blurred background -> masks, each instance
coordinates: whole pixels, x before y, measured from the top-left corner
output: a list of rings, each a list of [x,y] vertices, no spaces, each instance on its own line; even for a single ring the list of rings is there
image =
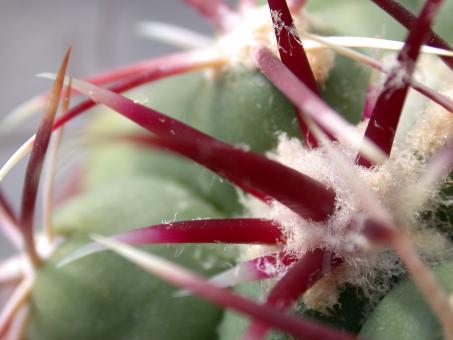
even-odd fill
[[[190,7],[181,5],[181,1],[141,0],[124,1],[120,0],[0,0],[0,119],[4,118],[15,107],[26,100],[49,89],[51,85],[50,81],[35,77],[36,73],[56,71],[68,46],[73,46],[73,51],[70,62],[70,74],[80,77],[143,59],[171,52],[175,48],[142,38],[138,35],[136,27],[138,22],[152,20],[172,23],[202,32],[209,32],[210,28]],[[8,157],[35,131],[40,116],[36,116],[13,130],[2,131],[0,135],[0,164],[4,164]],[[5,178],[1,185],[17,208],[22,188],[22,180],[26,163],[22,161],[16,169]],[[0,234],[0,258],[12,250]]]

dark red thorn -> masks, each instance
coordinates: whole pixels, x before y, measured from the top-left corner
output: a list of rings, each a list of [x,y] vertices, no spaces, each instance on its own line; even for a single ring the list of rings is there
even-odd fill
[[[319,249],[315,249],[314,251],[310,251],[300,258],[276,284],[270,292],[266,300],[266,304],[273,306],[279,310],[284,312],[291,308],[296,301],[314,284],[320,279],[331,272],[334,267],[341,263],[341,259],[329,252]],[[270,330],[269,326],[256,321],[253,321],[245,333],[243,339],[264,339],[266,334]]]
[[[202,64],[194,66],[191,62],[184,62],[183,53],[179,53],[161,59],[157,59],[153,61],[148,65],[149,69],[143,69],[137,64],[127,68],[119,69],[113,78],[113,73],[106,73],[90,78],[91,79],[96,81],[92,83],[105,83],[114,80],[121,76],[125,76],[132,72],[133,69],[143,70],[140,73],[122,80],[122,81],[110,87],[109,90],[116,93],[121,93],[144,84],[176,75],[199,69]],[[53,129],[57,129],[65,124],[80,114],[97,105],[98,104],[91,100],[87,100],[80,103],[67,112],[56,120]],[[183,58],[182,61],[178,58]],[[147,63],[148,61],[143,62]]]
[[[312,71],[300,37],[299,37],[290,12],[285,0],[268,0],[268,3],[271,15],[280,57],[283,63],[287,68],[312,91],[319,96],[319,91],[317,87],[314,75]],[[296,107],[296,112],[300,128],[303,135],[308,146],[314,148],[318,146],[317,140],[310,132],[308,127],[305,122],[303,113]]]
[[[275,37],[277,40],[278,52],[283,63],[311,90],[315,93],[319,95],[318,87],[309,63],[308,58],[296,29],[293,19],[285,0],[267,0],[271,14]]]
[[[149,59],[107,71],[87,78],[84,80],[97,85],[104,85],[132,77],[138,76],[142,76],[149,73],[165,75],[173,75],[187,71],[199,69],[201,65],[205,67],[209,63],[213,64],[220,63],[220,59],[209,55],[213,54],[207,50],[195,50],[193,51],[179,52],[167,55],[163,57]]]
[[[242,283],[268,279],[278,276],[282,268],[286,268],[298,260],[292,253],[280,252],[262,256],[240,263],[233,267],[210,278],[209,282],[223,288],[232,287]]]
[[[94,239],[102,245],[113,250],[120,255],[152,274],[172,284],[196,295],[210,302],[235,311],[249,317],[255,318],[293,336],[298,339],[302,339],[325,340],[329,339],[342,340],[352,340],[357,338],[349,333],[336,330],[320,323],[298,318],[281,313],[276,309],[267,305],[260,305],[251,300],[229,291],[215,286],[193,272],[160,257],[141,251],[122,243],[107,239],[102,239],[93,235]]]
[[[290,168],[255,153],[236,148],[214,139],[208,140],[199,140],[175,137],[171,138],[159,138],[145,136],[131,136],[130,140],[152,146],[167,149],[192,160],[218,174],[248,192],[260,191],[262,195],[269,196],[285,205],[302,217],[318,221],[323,221],[330,215],[334,207],[335,196],[334,192],[311,178]]]
[[[24,244],[27,252],[32,262],[37,266],[40,261],[39,256],[36,251],[33,235],[33,221],[36,204],[37,194],[40,178],[45,157],[48,147],[52,131],[52,128],[63,88],[66,70],[69,58],[71,52],[71,48],[69,48],[60,67],[51,92],[49,96],[48,106],[45,113],[42,118],[36,134],[36,138],[31,152],[26,171],[23,189],[20,219],[20,226],[24,239]]]
[[[441,0],[427,0],[415,24],[412,28],[401,51],[399,53],[397,59],[397,63],[387,76],[383,89],[378,97],[365,133],[365,137],[382,149],[383,152],[390,155],[394,138],[403,107],[408,91],[410,82],[421,48],[427,37],[433,19],[443,1]],[[360,155],[357,158],[357,164],[366,167],[371,167],[373,163]]]
[[[15,224],[17,225],[18,224],[18,220],[17,216],[12,207],[12,206],[4,193],[0,187],[0,207],[11,221]]]
[[[115,93],[80,80],[74,80],[73,84],[76,89],[88,96],[93,100],[101,102],[147,130],[161,137],[159,145],[168,148],[173,145],[178,153],[185,155],[225,177],[248,192],[256,190],[281,202],[297,213],[304,217],[319,221],[325,219],[333,211],[335,198],[334,192],[313,179],[283,165],[252,152],[248,152],[231,146],[213,138],[181,122],[135,102]],[[242,163],[246,164],[248,168],[237,166]],[[288,179],[280,183],[276,182],[283,178]],[[219,154],[212,154],[213,150]],[[225,157],[226,153],[230,157]],[[211,163],[206,166],[206,162]]]
[[[128,82],[131,86],[122,90],[125,91],[135,86],[141,85],[144,82],[155,80],[186,72],[198,70],[202,68],[214,67],[223,64],[224,60],[220,57],[213,56],[212,51],[206,50],[196,50],[192,51],[179,52],[167,55],[163,57],[148,59],[144,60],[91,76],[83,79],[89,82],[98,85],[106,85],[115,83],[114,87],[123,88]],[[46,103],[48,96],[48,92],[37,97],[40,102]],[[77,94],[74,89],[72,95]],[[141,78],[142,83],[138,82]],[[120,84],[116,83],[122,80]]]
[[[174,138],[175,134],[179,138],[198,139],[208,144],[212,142],[217,146],[221,145],[244,158],[251,154],[251,159],[258,160],[261,166],[265,166],[270,177],[267,180],[260,175],[262,184],[267,187],[267,190],[257,190],[247,183],[254,174],[250,173],[245,176],[241,176],[241,168],[230,164],[234,173],[239,177],[235,179],[243,184],[243,188],[251,193],[260,191],[257,197],[270,196],[282,202],[298,213],[316,220],[324,220],[333,210],[335,198],[335,194],[318,182],[306,176],[277,163],[255,154],[234,148],[213,138],[178,121],[170,118],[158,112],[138,104],[109,90],[99,88],[91,84],[80,81],[75,81],[86,95],[107,105],[141,126],[159,135]],[[69,112],[58,120],[54,125],[54,130],[81,112],[94,105],[94,101],[83,103]],[[285,187],[281,188],[277,182],[277,178],[285,178],[289,172],[294,184],[301,185],[296,189],[285,182]],[[275,176],[277,170],[282,176]],[[253,172],[258,168],[248,170]]]
[[[158,143],[156,145],[156,139],[148,135],[138,134],[126,134],[124,135],[119,135],[113,136],[113,141],[120,140],[125,140],[131,142],[137,143],[143,146],[156,148],[154,147],[167,148],[162,146]],[[267,194],[252,187],[247,187],[243,186],[245,187],[241,187],[244,191],[265,203],[269,205],[273,203],[273,198]],[[188,155],[182,155],[191,159]],[[204,164],[200,163],[199,164],[206,167]],[[239,184],[233,183],[239,186]],[[172,151],[176,152],[175,150]],[[219,173],[216,174],[220,175]]]
[[[223,0],[183,0],[187,3],[194,8],[203,16],[209,20],[214,26],[217,30],[222,31],[228,31],[232,26],[232,20],[237,17],[237,13]]]
[[[398,2],[393,0],[372,0],[373,2],[396,20],[407,29],[411,31],[415,25],[417,19],[415,15]],[[451,51],[452,47],[436,33],[432,30],[430,28],[428,32],[429,36],[427,41],[427,45],[434,47],[440,48]],[[448,67],[453,70],[453,57],[440,57]]]
[[[294,25],[293,19],[285,0],[268,0],[268,4],[269,6],[280,57],[282,61],[310,90],[319,95],[319,91],[317,85],[301,40]]]
[[[135,246],[141,245],[162,244],[197,243],[251,244],[258,244],[275,245],[284,242],[285,239],[279,226],[268,220],[251,218],[239,218],[235,219],[206,219],[165,223],[160,224],[128,231],[108,237],[111,239]],[[58,266],[62,266],[92,254],[106,250],[97,243],[91,243],[77,250],[62,261]]]
[[[372,115],[373,109],[376,104],[376,102],[378,94],[378,90],[374,84],[370,83],[367,88],[366,96],[362,115],[362,119],[370,119]]]
[[[114,92],[121,92],[126,91],[134,87],[160,78],[160,77],[169,76],[168,70],[157,70],[145,74],[122,82],[122,83],[113,86],[109,89]],[[56,121],[53,128],[57,129],[65,124],[83,112],[98,104],[93,101],[89,100],[81,103],[73,108],[65,114],[58,119]],[[269,202],[269,196],[263,193],[252,188],[244,189],[249,191],[248,192],[254,195],[258,198],[266,202]],[[323,197],[327,199],[325,205],[329,206],[334,204],[331,202],[330,195],[328,195],[330,198]],[[176,72],[181,71],[176,69],[172,71]],[[144,109],[148,110],[147,108]]]
[[[167,243],[211,243],[246,244],[265,244],[274,245],[284,241],[284,237],[279,227],[271,221],[262,219],[248,218],[239,218],[235,219],[210,219],[186,221],[166,223],[134,230],[113,236],[113,238],[131,245],[137,245]]]
[[[348,122],[339,114],[332,109],[318,96],[314,93],[302,82],[266,47],[260,46],[254,50],[254,56],[255,63],[258,68],[273,85],[278,89],[295,105],[302,109],[308,117],[336,137],[339,141],[345,145],[356,149],[362,138],[357,132],[355,127]],[[366,142],[367,153],[380,160],[385,160],[385,157],[379,149],[372,144]]]
[[[260,271],[263,276],[266,272],[266,266],[276,267],[280,265],[284,267],[287,267],[295,263],[297,259],[294,255],[286,252],[281,252],[267,255],[253,259],[252,262],[259,272]],[[269,277],[269,275],[266,276]]]

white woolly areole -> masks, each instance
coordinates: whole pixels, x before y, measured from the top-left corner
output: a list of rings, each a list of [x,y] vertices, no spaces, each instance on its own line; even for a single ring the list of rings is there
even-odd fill
[[[277,42],[275,38],[274,29],[272,22],[271,14],[267,6],[263,6],[250,9],[243,13],[244,17],[232,30],[220,36],[215,43],[220,55],[226,56],[230,62],[227,68],[238,65],[255,68],[254,63],[251,57],[254,49],[260,46],[265,46],[273,50],[276,55],[278,54]],[[312,71],[317,82],[323,83],[334,63],[334,53],[328,48],[321,46],[318,46],[305,49]],[[298,39],[298,32],[302,32],[308,29],[308,22],[303,12],[292,13],[297,30],[289,29],[294,32],[294,36]],[[284,28],[284,23],[277,20],[276,28],[280,30]],[[278,11],[272,11],[272,17],[279,19],[279,15]]]
[[[242,201],[254,217],[271,219],[281,227],[287,238],[285,250],[299,257],[310,250],[321,248],[341,256],[343,262],[333,275],[327,276],[311,288],[303,298],[307,306],[322,310],[336,304],[339,290],[347,283],[360,288],[371,301],[383,295],[390,287],[392,278],[402,274],[404,270],[396,254],[391,249],[376,249],[369,244],[361,234],[362,222],[367,216],[362,212],[360,198],[350,187],[348,180],[337,169],[325,148],[321,147],[311,150],[304,148],[298,139],[291,139],[281,134],[277,148],[269,157],[313,178],[334,190],[336,194],[335,211],[325,222],[316,222],[304,219],[282,204],[274,202],[270,207],[250,197],[243,197]],[[382,165],[369,170],[355,165],[355,153],[342,147],[336,143],[332,144],[334,150],[348,160],[355,177],[366,185],[375,194],[379,201],[392,215],[397,225],[402,228],[406,228],[423,258],[430,263],[435,263],[450,255],[445,237],[434,229],[421,221],[420,214],[426,207],[427,201],[435,201],[438,197],[439,187],[429,188],[430,192],[424,195],[421,201],[418,196],[413,197],[411,189],[416,186],[420,177],[425,171],[428,159],[453,136],[453,117],[451,113],[432,105],[424,111],[423,117],[414,123],[406,137],[395,143],[390,159]],[[275,247],[255,246],[253,250],[249,250],[248,256],[261,255],[275,251]]]

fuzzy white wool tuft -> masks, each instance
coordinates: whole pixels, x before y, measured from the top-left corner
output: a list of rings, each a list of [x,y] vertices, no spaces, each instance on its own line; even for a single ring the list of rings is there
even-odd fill
[[[215,45],[220,55],[226,56],[230,61],[229,67],[238,65],[249,68],[255,68],[255,65],[251,57],[255,49],[260,46],[266,46],[278,54],[277,42],[275,38],[274,29],[271,18],[271,14],[267,6],[264,6],[251,9],[244,13],[244,19],[232,30],[222,35],[216,40]],[[323,46],[313,46],[306,49],[307,56],[316,81],[321,84],[325,81],[334,63],[335,54],[330,49]],[[300,13],[292,13],[297,30],[294,34],[298,41],[298,33],[306,32],[309,27],[308,20],[301,11]],[[284,28],[283,23],[275,28],[282,30]],[[277,18],[280,13],[274,11],[272,15]]]
[[[391,249],[378,249],[369,244],[361,234],[362,222],[367,217],[361,210],[360,201],[355,192],[351,190],[348,182],[335,167],[326,150],[322,147],[312,150],[305,149],[299,140],[289,138],[285,135],[281,135],[277,149],[268,156],[313,178],[336,191],[336,204],[334,213],[324,222],[315,222],[304,219],[280,203],[275,202],[269,207],[249,197],[241,199],[253,216],[271,219],[280,225],[288,240],[285,250],[299,257],[310,250],[320,247],[342,256],[343,263],[334,274],[320,281],[303,297],[306,305],[323,311],[336,303],[339,290],[347,283],[360,288],[371,302],[387,292],[391,285],[393,277],[401,275],[404,270],[396,254]],[[421,213],[429,206],[434,207],[440,202],[438,193],[441,182],[437,187],[425,188],[428,192],[416,196],[410,189],[416,187],[419,179],[426,169],[429,158],[453,136],[453,114],[431,104],[412,126],[404,138],[399,138],[395,145],[389,160],[382,165],[369,170],[354,165],[355,153],[335,143],[331,146],[350,162],[351,167],[355,172],[355,176],[368,185],[381,203],[392,215],[397,225],[409,233],[423,258],[432,264],[451,256],[445,236],[433,229],[432,225],[421,220]],[[255,246],[253,252],[260,255],[275,251],[275,247],[271,248]],[[276,268],[270,268],[269,271],[281,270],[281,265]],[[453,91],[445,94],[452,96]]]

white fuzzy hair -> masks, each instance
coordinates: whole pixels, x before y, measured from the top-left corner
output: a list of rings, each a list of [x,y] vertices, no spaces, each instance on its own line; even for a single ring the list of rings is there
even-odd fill
[[[392,279],[404,273],[404,269],[396,254],[391,249],[372,247],[361,234],[362,222],[366,217],[361,209],[359,196],[350,188],[348,180],[336,168],[325,148],[306,149],[298,139],[289,138],[283,133],[279,138],[278,147],[267,156],[313,178],[334,190],[336,194],[335,209],[326,222],[316,222],[304,219],[280,203],[275,202],[268,206],[250,197],[243,197],[242,201],[252,216],[271,219],[281,227],[287,239],[285,250],[298,256],[317,248],[321,248],[341,256],[343,262],[333,275],[327,276],[311,288],[304,297],[304,302],[310,307],[323,311],[336,303],[339,291],[347,284],[360,288],[372,303],[388,291],[392,284]],[[330,145],[348,161],[356,176],[367,185],[376,196],[381,204],[391,213],[398,226],[405,228],[418,248],[420,254],[427,262],[432,264],[451,256],[446,236],[433,229],[433,221],[427,222],[422,219],[422,213],[428,209],[435,209],[441,200],[439,192],[442,182],[433,187],[424,188],[425,192],[413,195],[420,177],[425,171],[429,158],[453,136],[453,114],[431,104],[414,120],[403,136],[399,135],[393,147],[391,157],[384,164],[368,169],[355,165],[355,152],[347,149],[336,143]],[[276,250],[261,246],[255,246],[254,250],[249,250],[248,256],[267,253]],[[281,270],[283,266],[279,265],[269,271]],[[453,90],[444,93],[452,97]]]

